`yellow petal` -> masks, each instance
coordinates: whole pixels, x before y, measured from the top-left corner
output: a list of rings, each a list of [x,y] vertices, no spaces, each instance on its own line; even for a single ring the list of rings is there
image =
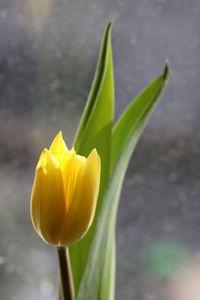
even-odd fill
[[[61,228],[66,215],[66,209],[64,197],[64,193],[62,177],[60,169],[58,163],[49,152],[47,149],[44,149],[39,160],[35,173],[35,177],[32,190],[31,203],[31,215],[33,224],[38,234],[48,243],[53,245],[57,245]]]
[[[68,150],[62,136],[62,132],[60,130],[54,139],[51,145],[49,150],[50,152],[54,157],[55,158],[59,161],[61,158],[63,154],[65,154]]]
[[[73,195],[73,198],[67,214],[60,240],[60,245],[65,246],[69,245],[77,241],[86,233],[90,226],[92,222],[94,216],[99,189],[100,179],[100,158],[95,148],[90,154],[85,162],[81,165],[76,184]]]
[[[64,189],[66,205],[68,211],[72,200],[75,187],[76,186],[77,178],[81,166],[86,160],[86,158],[82,156],[76,155],[74,149],[69,150],[71,151],[66,152],[66,153],[62,158],[60,162],[60,167],[62,172],[63,178]]]

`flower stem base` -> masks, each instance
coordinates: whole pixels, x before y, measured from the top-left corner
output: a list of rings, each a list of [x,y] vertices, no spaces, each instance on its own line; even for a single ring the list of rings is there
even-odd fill
[[[70,260],[69,253],[68,249],[62,248],[64,247],[61,247],[57,248],[58,252],[58,256],[60,271],[61,282],[62,296],[63,300],[75,300],[74,286],[72,273]]]

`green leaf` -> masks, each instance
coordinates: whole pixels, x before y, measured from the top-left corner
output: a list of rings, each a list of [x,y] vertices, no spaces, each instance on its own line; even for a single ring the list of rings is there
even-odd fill
[[[115,280],[116,260],[116,252],[115,239],[115,235],[113,235],[111,239],[107,245],[105,261],[102,268],[102,272],[100,276],[100,280],[101,280],[99,284],[98,295],[97,299],[114,299],[115,291]]]
[[[110,290],[110,286],[113,282],[114,272],[102,282],[102,272],[109,267],[110,261],[110,254],[114,245],[111,240],[115,238],[115,227],[118,204],[124,177],[131,156],[137,142],[161,95],[165,89],[169,73],[168,65],[166,65],[163,74],[152,82],[129,106],[125,111],[113,129],[112,139],[111,166],[110,180],[105,195],[102,209],[98,219],[97,228],[90,252],[84,275],[79,290],[77,300],[113,300],[114,297]],[[105,280],[107,280],[107,292],[105,289]]]
[[[112,137],[112,153],[111,158],[112,158],[110,170],[112,174],[123,152],[129,152],[127,146],[128,148],[130,144],[130,152],[128,156],[122,156],[126,161],[126,165],[127,165],[134,148],[143,130],[160,98],[165,88],[168,81],[169,74],[169,70],[168,63],[166,62],[163,74],[152,82],[149,86],[143,90],[143,92],[138,95],[135,100],[132,101],[128,107],[124,112],[114,127]]]
[[[70,247],[70,253],[75,284],[75,288],[77,292],[81,280],[88,257],[91,244],[95,230],[96,224],[96,220],[102,204],[102,196],[108,181],[111,149],[111,139],[113,119],[114,91],[113,69],[112,60],[111,33],[111,27],[112,23],[109,23],[105,31],[100,52],[99,58],[93,83],[83,115],[75,138],[74,145],[76,152],[82,155],[87,156],[93,148],[96,148],[101,158],[101,181],[100,192],[94,222],[88,234],[78,243]]]

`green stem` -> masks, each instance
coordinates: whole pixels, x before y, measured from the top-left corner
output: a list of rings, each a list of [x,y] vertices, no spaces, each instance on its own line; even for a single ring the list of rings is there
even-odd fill
[[[75,300],[74,286],[72,273],[70,259],[68,249],[62,248],[64,247],[59,247],[58,249],[57,247],[58,253],[59,265],[60,269],[61,285],[63,300]]]

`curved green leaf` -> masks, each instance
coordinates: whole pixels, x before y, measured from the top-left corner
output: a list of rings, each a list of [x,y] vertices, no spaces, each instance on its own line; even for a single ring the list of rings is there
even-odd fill
[[[81,241],[70,247],[70,253],[75,284],[76,292],[79,286],[84,269],[87,262],[90,247],[93,237],[96,225],[96,219],[102,204],[101,201],[103,192],[108,181],[111,149],[111,139],[113,119],[114,88],[111,39],[111,27],[112,23],[110,21],[105,31],[99,56],[99,58],[92,86],[84,112],[75,138],[74,145],[76,152],[82,155],[87,156],[93,148],[96,148],[101,158],[101,180],[100,193],[94,221],[92,226],[89,232]]]
[[[131,145],[131,155],[134,148],[147,122],[152,114],[155,107],[157,105],[160,98],[165,89],[166,85],[168,81],[169,74],[169,70],[168,63],[166,62],[163,74],[157,78],[138,95],[130,104],[121,116],[117,123],[115,125],[113,129],[112,140],[112,145],[111,166],[110,170],[112,175],[118,161],[129,144]],[[129,156],[126,157],[126,161],[129,160]]]
[[[131,156],[137,142],[147,122],[159,100],[165,88],[168,79],[169,71],[168,66],[166,65],[163,74],[152,82],[129,106],[125,111],[113,129],[112,139],[111,170],[110,180],[107,186],[102,209],[99,216],[95,235],[82,281],[79,290],[77,300],[113,300],[114,296],[110,291],[110,287],[114,280],[111,276],[115,276],[114,272],[102,282],[102,272],[108,268],[110,264],[110,254],[114,245],[111,240],[115,238],[115,227],[118,204],[124,177]],[[105,289],[105,281],[107,281],[107,292]]]

